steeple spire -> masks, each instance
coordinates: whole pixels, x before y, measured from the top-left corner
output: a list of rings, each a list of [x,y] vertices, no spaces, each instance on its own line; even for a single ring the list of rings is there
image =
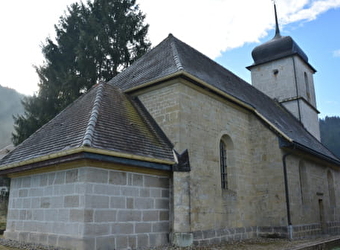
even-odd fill
[[[280,38],[281,36],[279,28],[278,20],[277,15],[276,4],[275,0],[273,0],[274,8],[275,17],[276,29],[274,38]]]

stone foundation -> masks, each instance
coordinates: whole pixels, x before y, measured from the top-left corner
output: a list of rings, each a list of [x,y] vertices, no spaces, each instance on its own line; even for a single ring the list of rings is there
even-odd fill
[[[6,230],[4,234],[5,238],[19,241],[39,243],[45,245],[58,246],[77,250],[110,249],[118,249],[157,246],[167,244],[169,240],[169,177],[102,169],[90,167],[83,167],[75,169],[53,172],[12,179],[9,203],[9,211]]]

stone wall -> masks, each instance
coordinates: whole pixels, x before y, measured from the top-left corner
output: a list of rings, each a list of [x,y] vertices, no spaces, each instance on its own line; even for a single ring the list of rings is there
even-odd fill
[[[214,243],[225,240],[272,236],[283,237],[290,237],[289,233],[283,165],[283,157],[287,152],[280,149],[278,136],[268,126],[252,113],[209,92],[203,90],[182,80],[174,81],[165,86],[157,87],[137,94],[142,102],[170,139],[178,152],[188,149],[189,153],[191,169],[189,173],[173,173],[173,209],[174,213],[173,228],[174,233],[182,233],[188,244],[190,238],[184,233],[193,232],[192,242],[196,244]],[[315,163],[296,151],[294,156],[287,157],[288,179],[291,215],[293,226],[293,237],[310,236],[314,235],[317,230],[315,224],[320,225],[320,217],[317,196],[324,195],[325,223],[340,221],[333,213],[339,210],[329,208],[326,167],[319,163]],[[300,199],[301,190],[298,165],[298,161],[304,161],[308,170],[309,182],[316,184],[308,189],[314,200],[304,212],[305,206],[301,206]],[[221,181],[219,157],[219,141],[225,135],[231,143],[228,148],[228,189],[221,189]],[[339,178],[339,171],[332,169],[334,180]],[[335,196],[339,194],[339,184],[335,182]],[[333,231],[337,230],[335,226]]]
[[[191,232],[238,228],[249,228],[255,226],[286,226],[285,215],[286,215],[281,154],[278,144],[277,136],[263,125],[254,115],[230,102],[226,101],[187,83],[183,81],[178,81],[158,89],[154,89],[149,92],[140,93],[139,97],[148,110],[180,152],[185,149],[189,150],[191,169],[190,173],[174,173],[174,204],[173,202],[175,216],[173,228],[175,232]],[[227,136],[234,146],[228,148],[228,177],[229,189],[223,190],[221,186],[219,143],[223,136]]]
[[[56,246],[66,247],[72,249],[119,249],[154,246],[168,243],[169,225],[169,177],[96,168],[92,167],[79,168],[21,177],[12,178],[7,226],[5,237],[10,239]]]

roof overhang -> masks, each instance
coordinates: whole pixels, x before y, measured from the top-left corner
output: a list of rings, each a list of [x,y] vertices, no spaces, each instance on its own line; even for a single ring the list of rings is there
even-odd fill
[[[280,148],[285,149],[290,151],[295,150],[299,150],[310,155],[316,156],[317,158],[330,163],[333,165],[338,165],[336,166],[340,167],[340,160],[336,160],[309,148],[299,143],[294,141],[290,142],[285,140],[279,139],[279,142]]]
[[[12,174],[20,172],[20,173],[31,170],[44,168],[50,166],[72,162],[82,160],[91,160],[110,163],[130,166],[148,169],[158,170],[165,171],[171,171],[172,167],[175,163],[174,161],[158,159],[143,156],[117,152],[107,150],[85,147],[78,147],[80,148],[71,149],[52,154],[31,159],[6,165],[0,166],[0,175],[5,175]]]

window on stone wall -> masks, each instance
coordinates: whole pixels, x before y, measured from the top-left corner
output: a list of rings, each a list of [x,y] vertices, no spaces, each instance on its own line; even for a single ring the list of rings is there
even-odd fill
[[[235,180],[231,177],[235,175],[234,162],[235,162],[234,157],[234,147],[233,143],[231,139],[228,135],[223,135],[220,140],[219,143],[220,166],[221,184],[221,188],[227,190],[234,189],[236,188],[235,184]]]
[[[336,203],[335,192],[333,176],[331,171],[329,169],[327,172],[327,178],[328,188],[329,198],[330,206],[335,207]]]
[[[222,140],[220,142],[220,162],[221,180],[221,185],[222,189],[228,189],[228,181],[227,164],[227,147],[226,143]]]
[[[306,204],[307,203],[308,195],[308,183],[307,172],[305,164],[303,161],[300,161],[299,166],[299,172],[300,188],[301,198],[302,204]]]
[[[306,72],[304,72],[304,78],[306,90],[307,101],[310,102],[311,99],[310,90],[309,82],[308,77]]]

